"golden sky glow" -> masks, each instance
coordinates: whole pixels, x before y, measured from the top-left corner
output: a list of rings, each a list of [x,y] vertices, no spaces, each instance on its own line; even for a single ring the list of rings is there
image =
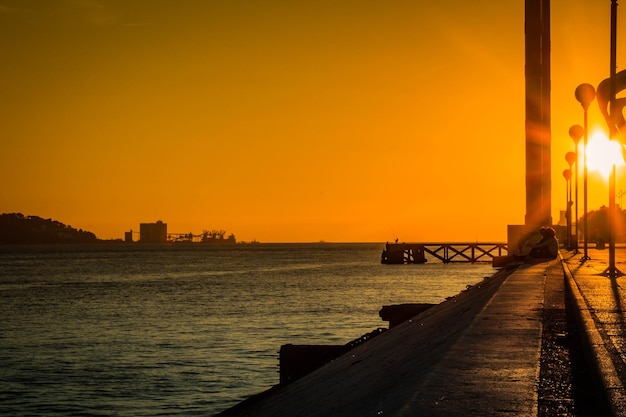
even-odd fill
[[[328,241],[463,241],[506,241],[506,224],[522,224],[525,212],[524,77],[524,1],[493,0],[459,1],[417,0],[228,1],[217,0],[0,0],[0,181],[0,212],[18,212],[50,218],[96,233],[99,238],[119,238],[142,222],[165,221],[170,232],[199,233],[204,229],[224,229],[241,239],[267,242]],[[575,147],[567,132],[571,124],[582,124],[582,109],[574,97],[575,86],[586,81],[594,86],[609,75],[609,28],[610,0],[552,0],[552,156],[553,220],[565,206],[564,155]],[[606,179],[590,172],[590,210],[608,204]],[[621,8],[618,50],[626,50],[626,9]],[[595,102],[589,112],[590,124],[606,130]],[[617,189],[626,189],[624,175],[618,175]],[[618,66],[626,58],[618,52]]]

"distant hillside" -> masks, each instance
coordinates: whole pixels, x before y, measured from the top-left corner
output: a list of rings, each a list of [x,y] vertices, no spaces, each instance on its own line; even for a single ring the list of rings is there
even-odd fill
[[[60,222],[35,216],[25,216],[20,213],[11,213],[7,214],[0,214],[0,244],[14,244],[69,243],[92,243],[98,241],[95,234],[81,229],[77,230]]]

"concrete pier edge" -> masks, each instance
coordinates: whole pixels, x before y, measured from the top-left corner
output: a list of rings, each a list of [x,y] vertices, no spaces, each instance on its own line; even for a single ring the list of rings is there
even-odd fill
[[[604,341],[596,325],[590,309],[581,292],[566,262],[560,253],[560,259],[564,274],[565,288],[573,304],[571,309],[577,322],[579,330],[584,353],[591,366],[592,376],[600,387],[598,391],[606,396],[605,401],[614,416],[626,416],[626,391],[611,358],[611,354],[607,349]]]
[[[622,336],[605,317],[614,313],[613,299],[596,290],[608,285],[607,277],[595,272],[603,261],[602,257],[579,265],[577,257],[563,251],[555,261],[538,264],[524,264],[502,269],[484,281],[437,305],[407,322],[357,348],[351,355],[345,355],[291,384],[275,386],[217,414],[221,416],[360,415],[373,410],[400,416],[418,412],[422,415],[538,415],[541,401],[543,411],[556,412],[561,404],[587,415],[626,416],[626,393],[620,356]],[[573,392],[554,397],[554,391],[541,391],[543,358],[543,328],[546,319],[566,321],[570,324],[547,334],[548,340],[570,340],[576,357],[568,363],[573,367]],[[444,328],[450,332],[446,316],[461,328],[449,335],[438,334]],[[543,316],[545,309],[559,306],[562,316]],[[545,359],[558,361],[548,348]],[[548,379],[548,383],[566,379]],[[560,368],[546,368],[551,372]],[[533,336],[539,330],[538,339]]]

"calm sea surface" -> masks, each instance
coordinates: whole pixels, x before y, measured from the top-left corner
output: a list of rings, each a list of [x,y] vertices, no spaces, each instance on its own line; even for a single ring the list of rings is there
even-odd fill
[[[377,313],[383,305],[408,302],[438,303],[495,273],[489,264],[380,265],[380,255],[384,244],[268,244],[210,247],[196,245],[143,246],[122,244],[97,246],[0,246],[0,415],[15,416],[101,416],[212,415],[278,383],[278,350],[283,343],[343,344],[386,324]]]

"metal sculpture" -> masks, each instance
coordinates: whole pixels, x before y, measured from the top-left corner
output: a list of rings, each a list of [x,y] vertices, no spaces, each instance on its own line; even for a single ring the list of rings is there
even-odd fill
[[[626,105],[626,98],[623,97],[614,99],[614,104],[611,105],[612,92],[611,83],[611,76],[601,82],[597,88],[597,99],[600,110],[608,126],[611,139],[619,139],[623,143],[626,136],[626,118],[624,117],[623,110]],[[626,69],[615,74],[614,80],[615,84],[615,93],[626,89]]]

